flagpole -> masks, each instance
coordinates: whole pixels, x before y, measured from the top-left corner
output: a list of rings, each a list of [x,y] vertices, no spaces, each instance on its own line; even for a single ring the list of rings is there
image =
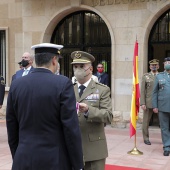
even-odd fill
[[[133,155],[143,155],[143,152],[139,151],[136,146],[136,133],[134,138],[135,142],[134,141],[135,145],[134,148],[130,151],[127,152],[128,154]]]
[[[138,116],[139,108],[140,106],[139,101],[140,95],[139,88],[138,71],[138,43],[136,39],[136,41],[134,50],[133,67],[133,89],[131,105],[130,128],[130,137],[134,136],[134,145],[135,145],[133,149],[131,151],[127,152],[128,154],[135,155],[143,155],[143,152],[142,152],[137,149],[136,140],[136,127]],[[137,35],[136,38],[137,40]]]

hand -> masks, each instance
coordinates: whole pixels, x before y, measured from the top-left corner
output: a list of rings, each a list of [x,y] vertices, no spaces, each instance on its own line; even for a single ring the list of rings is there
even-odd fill
[[[158,108],[153,108],[153,112],[156,113],[158,113]]]
[[[143,105],[141,106],[142,110],[146,110],[146,105]]]
[[[79,103],[79,112],[83,112],[82,113],[89,111],[87,110],[89,109],[87,104],[83,103]]]

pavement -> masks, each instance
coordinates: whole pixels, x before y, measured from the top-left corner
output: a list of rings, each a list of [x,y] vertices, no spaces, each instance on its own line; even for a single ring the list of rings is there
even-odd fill
[[[170,170],[170,156],[165,157],[164,155],[163,157],[163,149],[160,130],[159,127],[150,127],[149,132],[150,130],[150,140],[152,144],[151,145],[147,145],[143,143],[142,133],[141,130],[137,130],[136,141],[136,146],[139,151],[143,152],[143,155],[133,155],[127,154],[127,152],[132,150],[135,146],[135,141],[134,137],[130,138],[129,135],[129,129],[121,129],[113,128],[109,125],[108,124],[105,128],[106,135],[108,147],[109,155],[106,161],[107,164],[123,166],[130,167],[134,167],[153,170]],[[12,161],[10,151],[8,146],[7,139],[6,125],[5,120],[0,120],[0,170],[11,170]]]

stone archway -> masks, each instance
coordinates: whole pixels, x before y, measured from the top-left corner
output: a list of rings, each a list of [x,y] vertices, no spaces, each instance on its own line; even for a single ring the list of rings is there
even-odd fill
[[[94,69],[94,74],[96,71],[96,67],[98,63],[103,63],[105,67],[105,72],[109,74],[111,78],[111,41],[110,34],[107,27],[105,23],[101,17],[95,13],[91,11],[86,11],[82,10],[84,11],[78,11],[70,14],[64,18],[57,24],[52,36],[50,42],[56,44],[60,44],[64,45],[64,49],[62,50],[62,54],[63,58],[60,62],[61,66],[61,74],[62,74],[70,78],[73,76],[72,67],[70,64],[71,60],[70,56],[71,52],[79,50],[88,52],[95,56],[95,62],[93,63]]]

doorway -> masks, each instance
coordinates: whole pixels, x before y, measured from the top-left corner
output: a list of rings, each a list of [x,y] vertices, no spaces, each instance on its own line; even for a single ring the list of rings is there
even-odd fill
[[[158,59],[159,61],[160,66],[159,71],[160,72],[164,71],[164,67],[163,62],[164,62],[164,58],[169,57],[170,57],[170,9],[169,9],[160,16],[153,26],[153,27],[151,30],[148,42],[148,61],[152,60],[153,59]],[[152,126],[159,126],[158,114],[153,114],[151,119],[150,124]],[[149,63],[148,66],[148,72],[150,71],[149,68]]]
[[[80,51],[85,51],[92,54],[95,58],[95,62],[93,64],[94,71],[92,72],[95,73],[96,71],[96,67],[98,63],[103,63],[105,67],[105,71],[109,76],[110,77],[109,81],[109,85],[111,88],[111,39],[109,31],[103,19],[97,14],[91,11],[79,11],[69,15],[62,19],[56,27],[52,35],[51,42],[51,43],[64,45],[64,47],[61,52],[61,55],[64,57],[58,62],[60,62],[60,66],[61,74],[66,76],[70,78],[73,76],[72,65],[70,64],[72,61],[70,55],[73,51],[82,50]]]

